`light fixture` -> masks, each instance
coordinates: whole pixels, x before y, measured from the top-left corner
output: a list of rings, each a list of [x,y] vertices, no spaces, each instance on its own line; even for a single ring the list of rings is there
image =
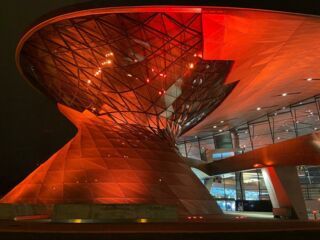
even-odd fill
[[[127,75],[128,77],[132,77],[132,74],[128,73]]]
[[[87,81],[88,84],[91,84],[91,80],[89,78]]]
[[[283,97],[287,96],[287,93],[283,93],[281,94]]]
[[[305,79],[308,81],[312,81],[313,79],[309,77],[310,78]]]
[[[190,63],[189,66],[190,69],[193,69],[194,68],[194,64],[192,63]]]
[[[261,107],[257,107],[257,109],[255,110],[260,111],[261,109]]]
[[[150,81],[149,77],[148,79],[147,77],[146,82],[149,83]]]
[[[214,124],[213,128],[217,128],[216,124],[215,126]]]
[[[260,163],[256,163],[252,166],[255,168],[260,168],[264,167],[264,165]]]
[[[105,54],[105,57],[113,56],[113,52],[109,52]]]
[[[222,132],[224,130],[220,129],[219,128],[219,132]]]
[[[224,120],[221,120],[220,123],[224,123]]]

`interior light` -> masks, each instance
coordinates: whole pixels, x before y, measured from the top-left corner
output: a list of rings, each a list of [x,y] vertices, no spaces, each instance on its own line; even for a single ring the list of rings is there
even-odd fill
[[[90,84],[91,84],[91,80],[87,80],[87,83]]]
[[[314,129],[315,131],[319,129],[317,128],[316,126]]]
[[[128,73],[127,75],[128,77],[132,77],[132,74]]]
[[[190,69],[193,69],[194,68],[194,64],[192,63],[190,63],[189,66]]]
[[[308,81],[312,81],[314,79],[310,78],[305,79]]]
[[[148,79],[147,77],[146,82],[149,83],[150,81],[149,77]]]
[[[216,124],[215,126],[214,124],[213,128],[217,128]]]
[[[113,56],[113,52],[109,52],[105,54],[105,57]]]
[[[221,120],[220,123],[224,123],[224,120]]]
[[[261,107],[257,107],[257,109],[255,110],[260,111],[261,109]]]
[[[256,163],[252,166],[255,168],[260,168],[264,167],[264,165],[259,163]]]
[[[148,219],[142,218],[141,219],[137,219],[137,222],[140,223],[147,223],[148,221]]]
[[[280,95],[284,96],[287,96],[287,93],[283,93]]]
[[[224,130],[220,129],[219,132],[222,132]]]

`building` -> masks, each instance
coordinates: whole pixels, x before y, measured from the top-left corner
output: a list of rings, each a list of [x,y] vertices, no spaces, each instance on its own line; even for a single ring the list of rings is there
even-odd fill
[[[218,6],[129,6],[107,7],[101,2],[97,5],[76,5],[48,15],[29,28],[19,42],[16,52],[16,60],[19,71],[34,87],[57,102],[60,111],[76,125],[78,132],[75,137],[5,196],[0,202],[5,203],[58,205],[63,204],[128,204],[176,206],[178,217],[199,216],[207,218],[217,218],[223,215],[222,210],[235,209],[236,200],[271,200],[276,215],[303,219],[308,217],[301,187],[312,200],[318,199],[319,169],[319,144],[319,75],[317,67],[320,56],[318,23],[320,19],[316,16],[279,12]],[[203,185],[191,170],[190,165],[207,173],[202,179]],[[309,208],[317,208],[317,201],[312,201]],[[298,148],[304,149],[303,155],[295,154]],[[222,197],[217,201],[212,198],[209,191],[217,198]],[[301,177],[300,185],[297,167]],[[279,152],[279,145],[284,154]]]

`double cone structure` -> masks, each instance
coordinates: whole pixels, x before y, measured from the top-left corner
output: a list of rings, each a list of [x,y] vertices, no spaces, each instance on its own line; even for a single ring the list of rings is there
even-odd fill
[[[189,10],[185,12],[158,8],[146,8],[145,11],[123,10],[119,13],[110,13],[106,10],[97,11],[93,14],[90,10],[58,17],[34,27],[26,33],[19,44],[17,51],[18,65],[22,74],[38,89],[59,103],[59,108],[78,128],[78,134],[60,150],[39,167],[2,199],[2,203],[21,203],[44,204],[74,203],[165,204],[176,205],[180,215],[194,214],[209,215],[219,214],[220,210],[208,192],[179,155],[174,141],[183,133],[195,125],[216,108],[231,91],[235,84],[224,85],[224,80],[232,65],[231,61],[202,60],[202,29],[201,14]]]

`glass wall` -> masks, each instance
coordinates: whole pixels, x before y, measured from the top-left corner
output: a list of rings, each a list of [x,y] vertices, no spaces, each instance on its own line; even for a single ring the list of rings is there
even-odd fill
[[[267,114],[252,121],[246,123],[233,129],[209,136],[193,139],[177,143],[178,148],[182,155],[204,161],[214,161],[229,157],[235,154],[239,154],[267,146],[267,145],[287,140],[320,130],[320,96],[316,96]],[[221,208],[226,211],[235,209],[234,200],[269,200],[269,196],[260,170],[254,170],[225,174],[213,177],[213,183],[210,192],[217,200]],[[306,200],[320,200],[320,166],[300,166],[297,167],[303,193]],[[233,146],[233,142],[237,142],[237,146]]]

